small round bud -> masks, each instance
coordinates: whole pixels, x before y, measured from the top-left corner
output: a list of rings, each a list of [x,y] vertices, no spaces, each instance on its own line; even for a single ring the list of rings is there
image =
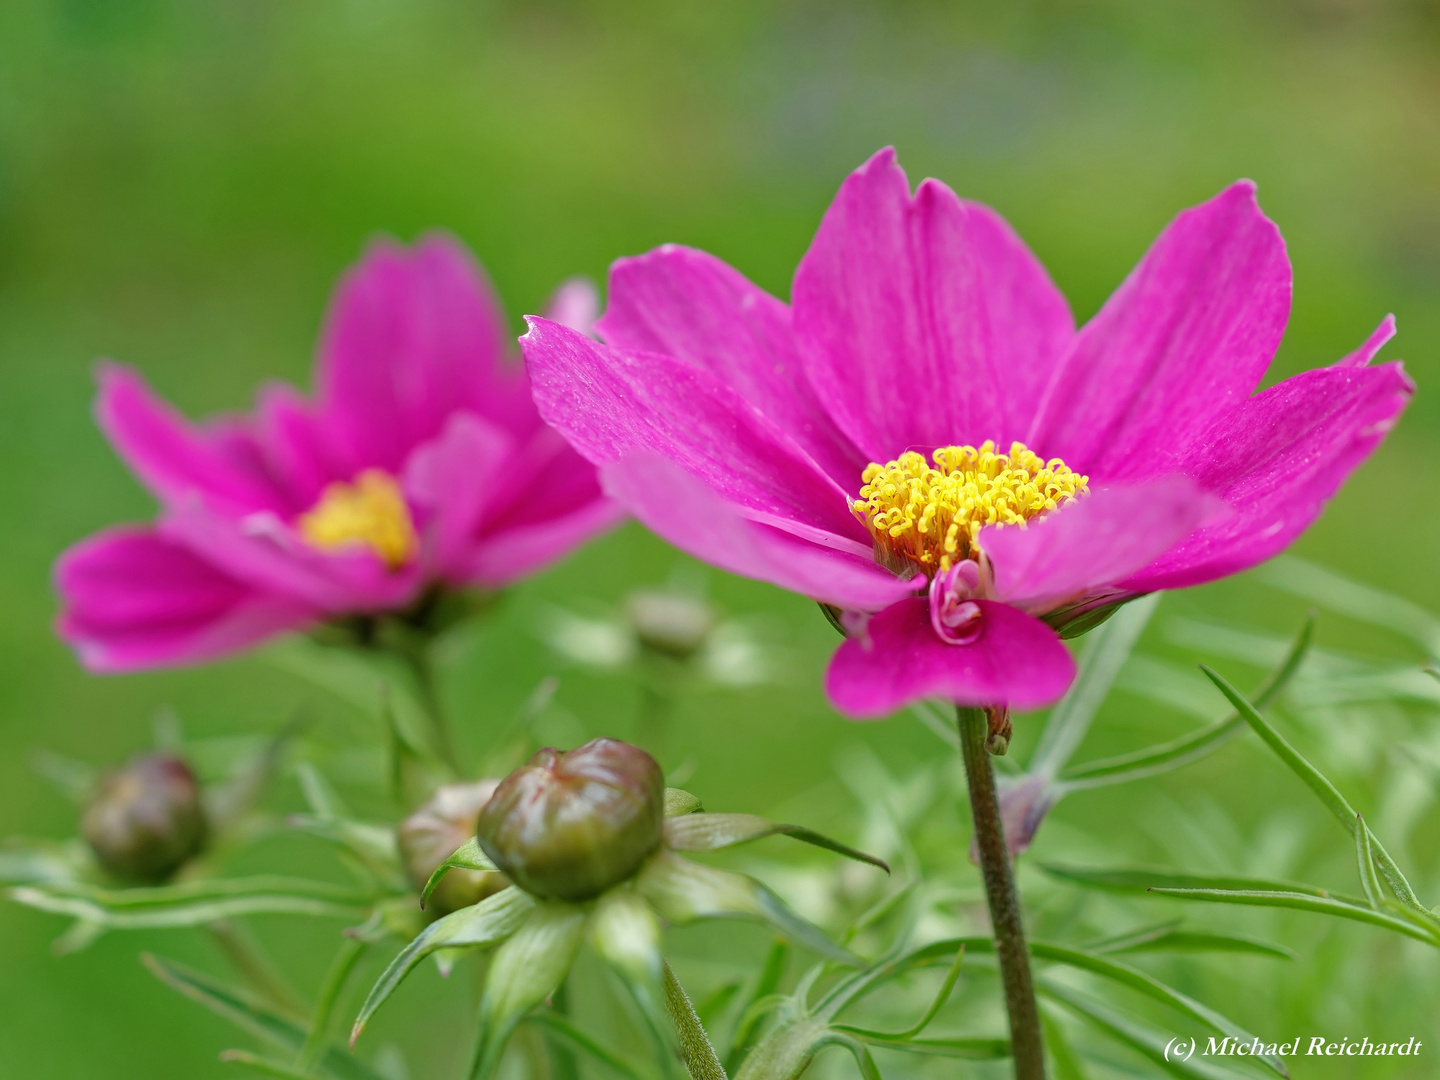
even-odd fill
[[[435,869],[474,834],[480,812],[496,790],[498,780],[487,779],[468,783],[447,784],[437,789],[432,797],[402,822],[397,831],[397,840],[409,879],[417,890],[423,889]],[[442,878],[426,908],[443,915],[472,905],[505,887],[505,879],[499,874],[453,868]]]
[[[503,780],[479,816],[477,834],[481,847],[512,881],[535,896],[575,901],[589,899],[633,875],[662,842],[664,776],[654,759],[635,746],[602,737],[564,754],[551,748],[539,751],[530,762]]]
[[[988,722],[987,749],[992,755],[1001,756],[1006,754],[1013,736],[1013,726],[1009,708],[1005,706],[991,706],[986,709]]]
[[[699,651],[715,625],[715,615],[711,608],[701,600],[675,592],[651,589],[632,592],[626,600],[626,613],[637,637],[645,648],[679,659],[687,659]]]
[[[101,865],[116,876],[140,882],[157,883],[165,880],[202,849],[207,831],[199,784],[185,761],[165,753],[135,757],[125,767],[105,775],[81,818],[81,831]]]

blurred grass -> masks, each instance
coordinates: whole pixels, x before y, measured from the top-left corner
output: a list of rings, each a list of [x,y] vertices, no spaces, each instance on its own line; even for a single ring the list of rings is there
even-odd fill
[[[25,764],[37,745],[104,762],[142,746],[155,708],[172,702],[200,735],[275,727],[310,691],[251,659],[199,671],[92,680],[50,636],[49,562],[64,545],[111,521],[147,517],[151,505],[92,428],[89,368],[98,355],[131,361],[190,414],[243,407],[264,377],[304,381],[329,284],[371,234],[447,226],[485,261],[517,325],[559,279],[668,240],[707,247],[780,295],[839,179],[880,145],[894,142],[913,180],[931,174],[1003,211],[1042,257],[1082,318],[1094,311],[1173,212],[1248,174],[1285,233],[1296,269],[1295,315],[1272,377],[1331,361],[1356,346],[1387,310],[1398,314],[1401,336],[1383,355],[1405,357],[1422,390],[1402,427],[1299,546],[1307,555],[1440,608],[1433,558],[1440,529],[1440,411],[1424,388],[1440,373],[1440,9],[1426,0],[1297,0],[1176,6],[1142,2],[981,4],[608,2],[462,3],[437,0],[226,0],[200,5],[154,0],[8,0],[0,23],[0,832],[63,835],[72,816]],[[212,961],[180,934],[113,938],[62,962],[47,955],[55,919],[0,905],[0,1039],[7,1076],[221,1076],[214,1054],[232,1035],[148,979],[133,961],[140,947]],[[693,785],[713,807],[763,810],[826,781],[834,746],[863,739],[896,768],[933,756],[932,738],[907,720],[851,727],[826,708],[817,681],[832,634],[806,602],[748,582],[715,583],[731,611],[770,611],[787,626],[804,661],[792,687],[703,698],[687,707],[684,742],[703,762]],[[1247,741],[1167,781],[1074,800],[1059,810],[1054,836],[1110,837],[1117,862],[1183,858],[1163,843],[1212,810],[1231,822],[1248,861],[1292,818],[1328,840],[1320,816]],[[1432,1035],[1435,969],[1369,934],[1308,924],[1316,959],[1244,993],[1251,1028]],[[474,639],[453,686],[476,750],[553,665],[530,636],[526,599],[610,598],[665,577],[681,557],[630,527],[526,586]],[[1293,627],[1301,606],[1239,580],[1168,600],[1165,608]],[[566,673],[559,694],[583,734],[629,733],[634,703],[626,687]],[[466,1023],[460,994],[426,980],[443,1007],[409,987],[386,1024],[435,1032]],[[264,924],[303,982],[315,983],[328,945],[311,928]],[[1168,723],[1137,702],[1099,726],[1096,747]],[[1404,655],[1400,646],[1328,619],[1320,640]],[[1343,874],[1343,845],[1316,841],[1304,853]],[[1426,1064],[1387,1063],[1363,1076],[1433,1076]],[[1355,1076],[1338,1065],[1305,1061],[1297,1076]],[[1434,858],[1434,805],[1415,833]]]

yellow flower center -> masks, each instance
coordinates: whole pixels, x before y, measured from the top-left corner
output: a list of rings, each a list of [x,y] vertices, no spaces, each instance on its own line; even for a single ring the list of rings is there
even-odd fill
[[[329,552],[358,547],[370,548],[393,570],[405,564],[414,556],[418,543],[409,511],[396,480],[383,470],[364,470],[352,483],[338,482],[328,485],[315,506],[299,517],[297,524],[300,534],[314,547]]]
[[[997,454],[992,440],[979,446],[946,446],[933,452],[933,467],[920,452],[909,451],[884,465],[870,463],[861,475],[864,485],[852,506],[872,534],[877,560],[899,573],[913,568],[930,577],[978,554],[978,532],[987,525],[1021,525],[1088,492],[1088,477],[1074,473],[1058,457],[1047,462],[1018,442],[1012,443],[1008,454]]]

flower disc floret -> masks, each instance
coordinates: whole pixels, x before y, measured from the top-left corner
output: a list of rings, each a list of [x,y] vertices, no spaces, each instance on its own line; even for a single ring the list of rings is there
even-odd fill
[[[1008,454],[998,454],[992,440],[978,446],[944,446],[932,454],[933,465],[921,454],[912,450],[885,464],[870,463],[862,474],[863,487],[852,506],[872,535],[878,560],[899,573],[918,570],[929,578],[977,555],[979,531],[987,525],[1020,525],[1082,496],[1088,492],[1088,477],[1076,473],[1057,457],[1046,461],[1019,442],[1012,442]]]
[[[298,527],[302,536],[315,547],[328,552],[354,548],[369,548],[392,570],[407,564],[416,554],[418,543],[410,513],[399,485],[394,478],[382,470],[366,469],[352,483],[336,482],[327,486],[316,505],[299,518]]]

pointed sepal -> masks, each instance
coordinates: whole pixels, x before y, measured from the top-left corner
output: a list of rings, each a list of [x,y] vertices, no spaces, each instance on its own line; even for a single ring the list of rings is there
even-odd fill
[[[692,813],[668,820],[665,824],[666,843],[674,850],[699,852],[717,850],[774,835],[784,835],[877,867],[889,874],[890,866],[877,857],[850,847],[803,826],[776,823],[757,815],[726,813]]]
[[[458,869],[486,872],[496,872],[498,868],[480,847],[478,839],[472,836],[435,869],[422,891],[420,905],[422,910],[434,891],[449,870]]]
[[[640,891],[662,917],[673,923],[682,924],[706,918],[740,918],[766,922],[785,937],[837,962],[849,965],[861,963],[853,954],[832,942],[821,930],[795,913],[764,885],[747,876],[693,863],[668,850],[662,850],[649,861],[639,874],[636,883]]]
[[[560,901],[542,901],[532,908],[522,925],[498,950],[488,972],[480,1010],[480,1028],[471,1075],[474,1080],[491,1080],[512,1032],[524,1015],[558,989],[567,974],[583,938],[589,911],[588,906]]]
[[[371,990],[352,1028],[349,1044],[353,1047],[368,1021],[404,978],[427,956],[442,948],[464,946],[481,948],[499,944],[516,932],[537,904],[527,893],[512,887],[494,895],[479,904],[453,913],[429,925],[398,954]]]

